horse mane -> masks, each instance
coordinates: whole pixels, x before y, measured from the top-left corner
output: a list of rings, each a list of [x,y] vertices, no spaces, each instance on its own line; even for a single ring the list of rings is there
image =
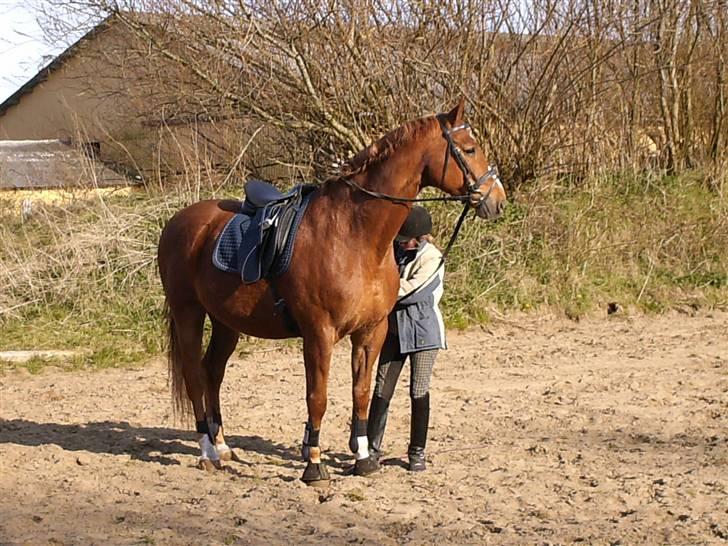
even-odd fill
[[[378,164],[392,156],[394,152],[402,146],[413,141],[431,128],[433,122],[436,118],[434,115],[409,121],[389,132],[372,144],[363,149],[345,163],[340,174],[336,179],[348,178],[362,173],[374,165]]]

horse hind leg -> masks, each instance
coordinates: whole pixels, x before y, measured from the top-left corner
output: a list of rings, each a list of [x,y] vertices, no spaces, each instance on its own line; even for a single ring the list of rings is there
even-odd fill
[[[187,413],[191,402],[197,432],[201,434],[199,441],[201,451],[199,466],[210,471],[219,465],[219,457],[209,437],[209,426],[206,418],[203,398],[206,380],[201,360],[201,351],[205,312],[201,306],[194,304],[187,304],[183,306],[170,306],[167,315],[169,331],[169,346],[168,357],[172,391],[176,409],[183,414]]]
[[[228,447],[224,439],[220,400],[220,388],[223,380],[227,362],[229,358],[234,351],[238,342],[239,334],[215,319],[211,318],[212,328],[211,337],[203,360],[203,364],[206,374],[205,398],[210,434],[214,441],[214,446],[221,461],[230,461],[233,457],[232,450]]]

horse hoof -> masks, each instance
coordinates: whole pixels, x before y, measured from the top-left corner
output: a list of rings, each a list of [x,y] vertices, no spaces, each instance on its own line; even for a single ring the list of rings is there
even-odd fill
[[[371,456],[364,459],[356,460],[354,468],[354,475],[359,476],[365,476],[373,473],[377,471],[380,467],[378,462],[376,458]]]
[[[331,483],[330,480],[315,480],[317,481],[305,482],[306,486],[311,487],[315,489],[328,489]]]
[[[232,450],[225,444],[216,446],[216,447],[220,460],[224,462],[228,462],[233,460],[233,455]]]
[[[330,481],[330,477],[324,463],[313,463],[309,462],[307,465],[303,475],[302,480],[305,484],[315,487],[323,487],[328,485]]]
[[[209,459],[200,459],[196,467],[207,472],[212,473],[221,468],[221,465],[219,461],[212,461]]]

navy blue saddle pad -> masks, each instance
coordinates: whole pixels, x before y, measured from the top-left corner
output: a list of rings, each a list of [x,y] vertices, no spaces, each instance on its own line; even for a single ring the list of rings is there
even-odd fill
[[[256,223],[260,220],[258,212],[260,208],[252,210],[241,202],[241,209],[229,220],[218,238],[212,257],[213,264],[222,271],[240,274],[243,281],[247,283],[255,282],[265,277],[278,277],[288,270],[293,252],[297,230],[313,194],[312,187],[308,186],[303,188],[302,198],[298,204],[291,221],[290,228],[285,240],[277,251],[268,271],[262,263],[264,259],[261,255],[261,246],[267,243],[260,241],[261,235],[261,226]],[[281,235],[274,232],[266,235],[275,239]],[[284,211],[280,210],[276,213],[280,217]]]

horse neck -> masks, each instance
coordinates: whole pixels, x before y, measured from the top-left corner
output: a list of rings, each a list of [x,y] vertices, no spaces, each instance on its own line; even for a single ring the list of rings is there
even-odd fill
[[[352,206],[350,210],[350,238],[361,240],[362,248],[372,248],[374,253],[382,258],[392,253],[392,242],[412,206],[400,202],[396,203],[386,199],[368,196],[359,190],[349,188]],[[395,197],[414,198],[418,194],[422,170],[422,154],[413,153],[410,146],[405,146],[386,160],[353,177],[354,183],[368,190]]]

